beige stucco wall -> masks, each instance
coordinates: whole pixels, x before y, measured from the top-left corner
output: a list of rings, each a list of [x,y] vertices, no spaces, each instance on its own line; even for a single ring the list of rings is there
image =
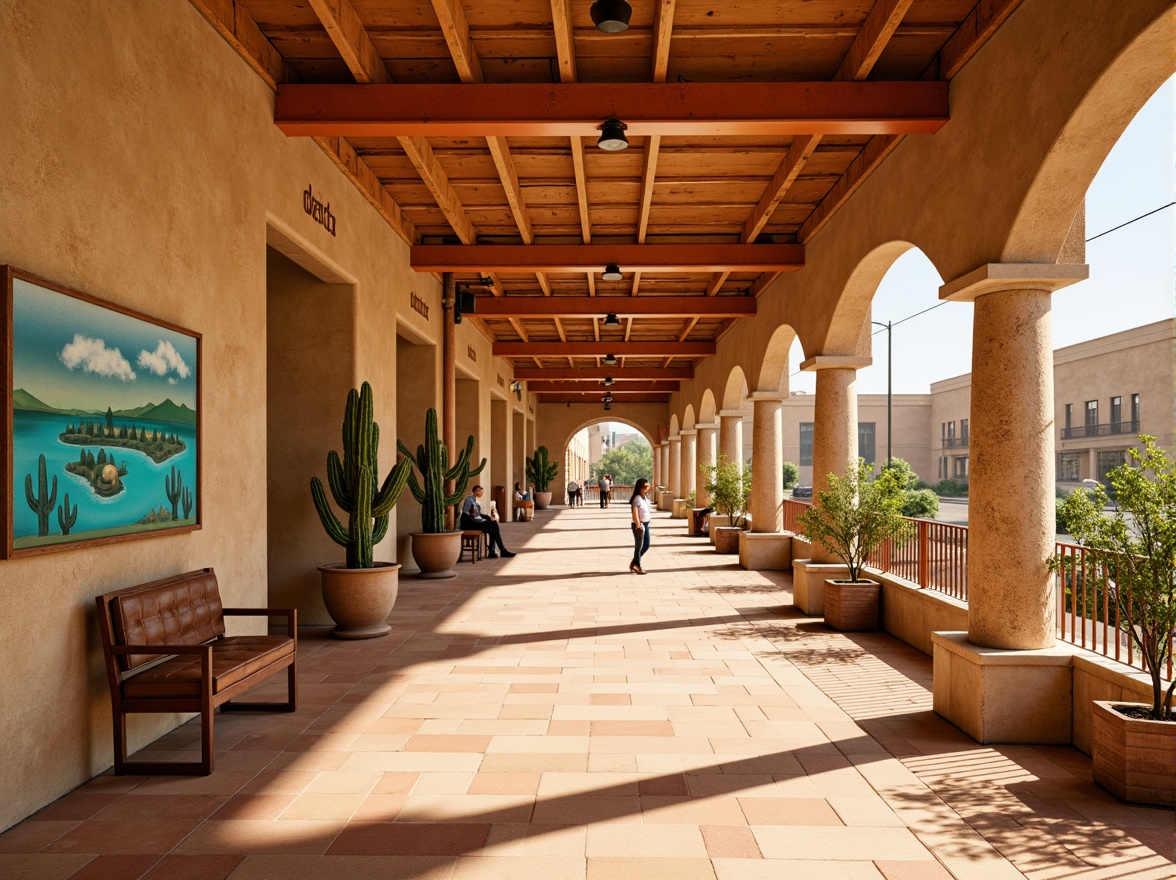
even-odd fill
[[[8,689],[0,716],[0,830],[111,765],[110,711],[93,608],[96,593],[211,564],[217,571],[226,605],[267,605],[271,557],[278,582],[273,600],[298,602],[309,620],[318,620],[312,567],[343,553],[323,537],[304,487],[311,474],[325,475],[325,451],[338,445],[344,389],[367,378],[376,390],[376,417],[382,428],[382,467],[390,467],[397,428],[397,366],[393,343],[398,326],[439,345],[441,321],[438,280],[409,270],[406,246],[312,141],[281,136],[272,123],[272,93],[189,3],[146,0],[31,3],[0,0],[0,121],[9,135],[0,147],[0,261],[202,333],[202,530],[190,533],[0,562],[0,664],[21,687]],[[267,352],[267,239],[303,253],[302,263],[339,285],[340,307],[313,328],[292,314],[285,335],[302,334],[299,350]],[[322,397],[289,442],[269,437],[267,387],[276,410],[297,401],[282,390],[297,377]],[[477,351],[476,373],[485,388],[512,376],[477,328],[468,321],[458,328],[458,349]],[[129,722],[131,748],[138,748],[177,723],[171,716],[140,716]],[[302,192],[309,183],[337,218],[335,238],[302,211]],[[289,504],[266,504],[274,454],[289,458],[290,482],[273,481]],[[428,320],[409,307],[412,291],[431,305]],[[268,536],[289,535],[278,562]],[[396,559],[396,541],[390,537],[376,553]]]

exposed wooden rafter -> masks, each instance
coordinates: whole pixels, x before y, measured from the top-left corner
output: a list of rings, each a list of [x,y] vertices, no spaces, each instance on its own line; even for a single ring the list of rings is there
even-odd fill
[[[678,391],[680,386],[678,381],[670,380],[648,380],[650,381],[632,382],[610,386],[599,385],[599,393],[624,394],[658,392],[671,392]],[[540,380],[533,380],[528,382],[528,391],[539,393],[551,392],[564,393],[593,393],[597,389],[585,389],[582,383]]]
[[[533,342],[526,344],[507,342],[493,342],[493,355],[501,357],[531,357],[535,356],[558,357],[578,356],[583,357],[614,355],[618,357],[706,357],[715,355],[715,345],[710,342],[697,342],[679,343],[670,341],[590,342],[569,341],[565,343],[557,342]]]
[[[513,317],[529,318],[591,316],[602,317],[610,312],[622,317],[675,317],[682,316],[732,318],[755,316],[757,301],[749,297],[650,296],[636,298],[621,296],[597,297],[563,296],[517,296],[479,297],[475,314],[484,318]]]
[[[549,403],[595,403],[600,401],[603,396],[601,392],[545,392],[538,395],[540,402]],[[664,403],[669,401],[671,392],[645,392],[622,396],[613,400],[612,404],[615,408],[619,403],[622,407],[627,403]]]
[[[515,369],[515,378],[522,380],[563,380],[583,382],[600,382],[607,376],[618,382],[626,382],[634,380],[688,380],[693,378],[695,372],[690,367],[666,369],[658,367],[642,368],[636,367],[600,366],[589,368],[535,368],[519,367]]]
[[[418,271],[495,272],[599,272],[608,262],[618,262],[624,271],[658,272],[711,271],[728,268],[738,271],[796,271],[804,266],[803,246],[790,244],[593,244],[476,245],[472,246],[420,244],[411,249],[411,266]]]

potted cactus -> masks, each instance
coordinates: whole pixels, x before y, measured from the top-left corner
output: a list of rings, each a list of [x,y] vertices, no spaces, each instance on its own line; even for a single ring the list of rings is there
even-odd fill
[[[538,446],[534,458],[526,458],[526,475],[529,482],[534,486],[535,492],[534,503],[537,510],[545,509],[550,505],[552,494],[549,490],[550,483],[554,480],[558,472],[556,464],[550,461],[548,449],[544,446]]]
[[[373,561],[374,547],[387,535],[390,513],[411,474],[412,461],[403,459],[393,467],[382,484],[378,484],[378,464],[379,428],[373,417],[373,391],[366,381],[359,390],[351,389],[346,402],[342,432],[343,458],[333,449],[327,455],[328,484],[335,502],[347,515],[346,527],[329,504],[322,482],[315,476],[310,480],[314,506],[329,537],[346,549],[346,562],[319,566],[324,604],[337,625],[332,635],[345,639],[361,639],[386,635],[391,629],[385,621],[397,597],[399,563]]]
[[[449,465],[449,450],[438,434],[438,419],[436,409],[430,408],[426,414],[425,442],[418,446],[414,461],[423,478],[423,487],[414,472],[408,476],[408,486],[414,497],[422,506],[422,530],[411,534],[412,552],[422,578],[446,578],[456,576],[455,565],[460,556],[461,530],[447,531],[446,526],[446,508],[462,501],[470,478],[481,472],[487,463],[485,457],[476,468],[471,469],[470,462],[475,440],[472,434],[453,465]],[[407,461],[415,457],[404,444],[398,441],[398,448]],[[453,491],[447,493],[445,487],[446,481],[453,481]]]

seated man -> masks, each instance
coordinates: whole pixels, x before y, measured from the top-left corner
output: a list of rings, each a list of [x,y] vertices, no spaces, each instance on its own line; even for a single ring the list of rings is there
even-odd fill
[[[479,501],[484,492],[483,486],[476,485],[469,496],[464,501],[461,514],[461,529],[466,530],[480,530],[489,536],[490,545],[489,558],[497,558],[499,554],[506,559],[517,555],[507,550],[502,540],[499,522],[483,516]]]

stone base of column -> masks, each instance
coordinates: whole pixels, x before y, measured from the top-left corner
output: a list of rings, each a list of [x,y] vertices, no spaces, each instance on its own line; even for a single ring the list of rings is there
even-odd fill
[[[968,642],[966,632],[937,632],[932,634],[933,650],[933,707],[935,712],[981,743],[1069,744],[1071,740],[1072,710],[1072,649],[1067,644],[1038,650],[1009,650],[981,647]]]
[[[742,568],[751,571],[785,571],[792,569],[792,535],[788,532],[764,533],[742,532],[739,536],[739,561]]]
[[[670,510],[672,507],[673,497],[672,493],[665,491],[657,493],[656,502],[658,509],[663,510]]]
[[[848,577],[848,567],[840,563],[817,563],[810,559],[794,559],[793,564],[793,584],[794,604],[809,616],[824,616],[824,584],[827,579],[843,579]]]
[[[672,507],[671,519],[686,519],[688,511],[691,509],[689,499],[681,498],[673,498]]]
[[[709,540],[712,545],[716,544],[717,529],[721,526],[730,526],[729,516],[713,513],[709,516]]]

